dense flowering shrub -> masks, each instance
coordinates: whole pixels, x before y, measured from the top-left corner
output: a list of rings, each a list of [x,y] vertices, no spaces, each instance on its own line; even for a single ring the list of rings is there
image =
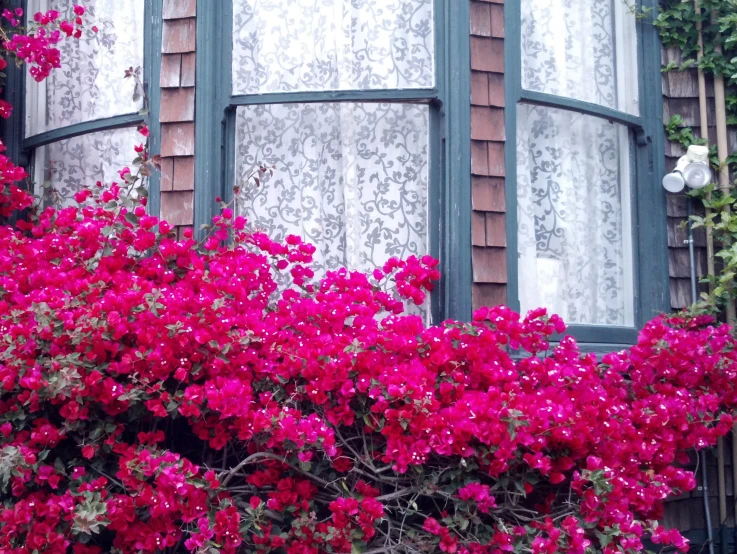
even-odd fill
[[[679,468],[689,449],[707,447],[731,428],[737,381],[737,344],[729,329],[706,318],[660,317],[647,324],[633,348],[600,359],[580,352],[570,336],[551,347],[550,338],[565,331],[562,320],[539,309],[522,317],[503,307],[481,309],[469,323],[450,321],[427,328],[420,317],[403,315],[403,299],[421,303],[440,274],[432,258],[392,260],[371,275],[341,270],[316,281],[309,264],[315,248],[292,235],[281,243],[251,229],[226,206],[202,243],[186,233],[180,241],[168,223],[147,215],[144,201],[131,194],[151,164],[143,141],[134,168],[121,169],[119,183],[94,185],[76,195],[78,207],[40,210],[26,222],[0,228],[0,553],[283,552],[290,554],[380,552],[471,554],[641,551],[643,539],[687,549],[679,532],[658,527],[663,498],[695,487],[692,473]],[[35,64],[41,77],[58,60],[40,30],[5,42],[8,50]],[[4,192],[0,199],[4,215],[30,206],[34,200],[13,183],[26,178],[23,170],[0,158]],[[279,273],[288,275],[294,285],[286,291],[277,287]],[[59,20],[58,14],[38,16],[41,27]]]

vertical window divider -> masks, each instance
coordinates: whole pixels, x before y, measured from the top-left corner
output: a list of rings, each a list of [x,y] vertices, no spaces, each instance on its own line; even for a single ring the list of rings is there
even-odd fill
[[[222,189],[224,161],[223,156],[225,141],[223,119],[226,115],[225,108],[230,91],[229,62],[232,49],[231,39],[223,28],[219,27],[230,13],[229,0],[214,2],[210,0],[197,0],[196,57],[197,61],[195,103],[195,166],[194,231],[196,239],[202,239],[207,233],[200,227],[210,224],[216,208],[215,199]]]
[[[149,140],[149,151],[151,155],[159,154],[161,146],[161,126],[159,121],[161,100],[160,76],[162,57],[162,3],[155,0],[146,0],[145,8],[144,41],[144,89],[149,101],[149,112],[145,118],[150,131]],[[149,180],[148,210],[150,214],[156,216],[160,216],[160,192],[161,172],[152,170]]]

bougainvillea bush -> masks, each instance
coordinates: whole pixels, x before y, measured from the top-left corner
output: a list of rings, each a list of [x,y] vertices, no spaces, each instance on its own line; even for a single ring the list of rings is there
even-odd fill
[[[119,183],[95,184],[77,194],[78,207],[39,209],[15,226],[0,226],[0,553],[194,552],[379,553],[531,553],[638,552],[645,541],[687,549],[679,532],[658,527],[664,498],[694,488],[694,476],[680,467],[690,449],[707,447],[731,429],[737,382],[737,344],[729,329],[703,317],[660,317],[646,325],[632,349],[598,358],[580,352],[570,336],[551,347],[550,338],[564,333],[564,322],[540,309],[521,317],[505,307],[478,310],[471,322],[448,321],[428,328],[418,316],[403,315],[404,302],[421,303],[440,274],[432,258],[392,260],[371,275],[341,270],[316,281],[309,264],[315,248],[293,236],[276,243],[225,207],[202,242],[187,234],[180,241],[168,223],[146,214],[145,199],[133,194],[150,167],[144,128],[133,169],[121,168]],[[40,80],[59,64],[54,44],[83,24],[51,12],[39,15],[34,29],[6,36],[4,50],[29,63]],[[34,200],[18,186],[26,173],[1,156],[3,215],[32,206]],[[12,27],[21,13],[5,13]],[[290,289],[276,285],[290,278]]]

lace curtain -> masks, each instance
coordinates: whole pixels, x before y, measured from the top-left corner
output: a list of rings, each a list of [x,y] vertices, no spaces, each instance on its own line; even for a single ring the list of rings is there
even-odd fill
[[[434,85],[434,67],[433,0],[233,0],[234,25],[233,48],[233,94],[251,94],[314,90],[429,88]]]
[[[325,102],[240,106],[236,112],[236,162],[237,209],[252,225],[280,238],[292,233],[315,245],[318,274],[341,267],[370,271],[394,256],[424,255],[429,252],[428,221],[429,107],[425,104]],[[429,88],[435,85],[433,0],[233,0],[233,94],[249,95],[314,91]],[[275,166],[273,177],[256,188],[249,176],[262,164]]]
[[[316,103],[312,104],[279,104],[239,107],[237,111],[236,184],[240,189],[237,205],[239,213],[247,218],[252,225],[279,239],[289,234],[297,234],[317,247],[315,258],[319,272],[342,267],[370,271],[394,256],[403,257],[427,254],[428,121],[429,110],[425,105],[361,103]],[[263,163],[275,166],[273,177],[257,187],[248,177]]]
[[[59,45],[63,67],[52,72],[49,78],[40,84],[28,78],[27,92],[28,102],[26,136],[82,122],[140,111],[141,101],[133,101],[134,83],[132,78],[124,79],[124,72],[128,68],[143,66],[144,18],[143,2],[139,0],[31,0],[29,10],[30,14],[54,8],[68,18],[75,3],[85,6],[85,32],[80,40],[63,40]],[[90,28],[95,24],[99,30],[95,34]]]
[[[29,14],[54,8],[66,17],[71,17],[74,3],[86,7],[84,34],[80,40],[64,40],[59,45],[63,67],[52,72],[49,78],[42,83],[27,79],[27,107],[26,136],[32,135],[82,122],[137,112],[142,108],[142,101],[133,99],[135,83],[132,78],[124,79],[125,69],[143,66],[144,24],[144,10],[142,0],[30,0]],[[93,186],[97,180],[108,183],[119,178],[116,171],[128,165],[135,156],[133,146],[141,141],[133,128],[92,133],[63,140],[38,148],[34,155],[36,191],[43,194],[44,200],[66,206],[73,203],[73,195],[84,186]],[[93,25],[99,27],[96,34],[90,29]]]
[[[638,110],[637,33],[635,13],[621,0],[521,0],[522,16],[522,82],[525,89],[577,99],[636,114]]]
[[[48,144],[35,150],[35,168],[34,175],[38,194],[42,195],[44,205],[52,205],[63,207],[74,205],[73,195],[86,186],[91,187],[98,181],[108,184],[114,181],[121,182],[117,171],[129,165],[136,155],[132,146],[140,142],[140,137],[134,127],[86,134]]]
[[[629,135],[627,128],[598,118],[560,109],[521,104],[517,108],[517,169],[519,292],[522,311],[543,305],[565,318],[568,323],[631,326],[634,322]],[[638,110],[636,19],[625,3],[617,0],[522,0],[522,84],[529,90],[576,99],[635,114]]]
[[[523,312],[541,305],[560,315],[570,324],[600,324],[626,326],[634,325],[628,147],[628,129],[604,120],[563,110],[520,104],[517,110],[517,192],[518,206],[519,292]]]

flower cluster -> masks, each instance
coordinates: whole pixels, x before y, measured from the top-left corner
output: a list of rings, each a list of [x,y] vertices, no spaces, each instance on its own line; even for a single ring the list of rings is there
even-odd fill
[[[694,488],[694,475],[680,467],[689,449],[708,447],[730,430],[737,399],[737,342],[729,329],[706,317],[659,317],[646,325],[633,348],[597,359],[564,335],[564,322],[540,308],[522,316],[503,306],[480,309],[470,322],[447,321],[433,326],[403,311],[407,302],[423,303],[440,273],[432,258],[394,259],[370,274],[341,269],[316,280],[311,261],[315,248],[293,235],[279,242],[251,228],[226,205],[200,242],[148,213],[138,189],[151,161],[143,144],[132,167],[120,170],[118,183],[94,184],[76,194],[76,207],[39,209],[16,226],[0,225],[0,552],[11,554],[49,553],[272,552],[295,554],[401,551],[472,554],[584,552],[592,547],[607,554],[642,552],[644,539],[685,550],[688,545],[678,532],[658,527],[664,498]],[[14,185],[25,174],[7,160],[2,167],[4,211],[28,208],[34,200]],[[46,13],[39,24],[58,22],[58,15]]]

